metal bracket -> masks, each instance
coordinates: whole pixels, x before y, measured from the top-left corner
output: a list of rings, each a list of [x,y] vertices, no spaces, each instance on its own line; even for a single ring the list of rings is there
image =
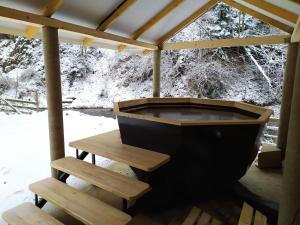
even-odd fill
[[[62,182],[66,183],[67,178],[71,175],[66,173],[65,173],[58,170],[57,173],[57,179]],[[35,194],[35,204],[37,207],[42,208],[47,202],[48,201],[42,198],[39,198],[37,194]],[[76,151],[76,158],[84,161],[85,157],[90,153],[83,151],[79,154],[79,152],[77,148]]]
[[[48,201],[42,198],[39,198],[37,194],[35,194],[35,204],[37,207],[42,208],[47,202]]]
[[[96,159],[95,154],[91,154],[92,156],[92,164],[96,165],[94,164],[96,164]]]
[[[128,203],[126,199],[122,199],[122,211],[126,211],[128,206]]]

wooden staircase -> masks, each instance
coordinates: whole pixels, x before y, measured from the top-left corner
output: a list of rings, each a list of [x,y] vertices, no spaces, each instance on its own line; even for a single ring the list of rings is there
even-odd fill
[[[47,178],[30,185],[29,189],[37,195],[52,203],[85,224],[110,225],[123,225],[128,224],[131,219],[130,215],[70,186],[65,183],[53,178]],[[148,192],[151,191],[151,187],[146,183],[120,174],[73,157],[66,157],[52,162],[51,166],[66,175],[72,175],[122,198],[127,204],[127,201],[135,201]],[[114,131],[102,134],[76,141],[70,143],[70,146],[83,151],[117,161],[147,172],[150,172],[162,166],[170,160],[170,156],[160,153],[151,151],[144,149],[122,144],[120,137],[119,130]],[[62,223],[30,203],[26,203],[5,212],[2,216],[7,223],[12,225],[17,224],[27,225],[28,224],[49,224],[54,225]]]

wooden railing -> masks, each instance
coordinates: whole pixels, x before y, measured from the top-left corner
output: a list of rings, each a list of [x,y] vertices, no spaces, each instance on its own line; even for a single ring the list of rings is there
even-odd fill
[[[39,94],[37,90],[35,90],[34,92],[33,90],[34,96],[34,100],[36,101],[30,101],[18,99],[6,98],[4,99],[0,97],[0,104],[1,106],[5,106],[8,108],[4,109],[5,108],[0,109],[2,111],[12,111],[17,113],[21,113],[19,109],[24,109],[38,111],[40,110],[39,98]]]

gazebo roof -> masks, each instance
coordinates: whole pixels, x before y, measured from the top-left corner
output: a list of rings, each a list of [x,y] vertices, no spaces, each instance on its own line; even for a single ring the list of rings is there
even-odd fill
[[[9,34],[40,38],[42,34],[41,29],[42,26],[47,26],[59,28],[59,36],[61,41],[71,43],[114,49],[138,50],[143,49],[156,50],[157,46],[165,42],[178,32],[202,15],[220,1],[216,0],[115,0],[20,0],[0,0],[0,32]],[[300,14],[300,5],[292,1],[272,0],[223,0],[223,2],[254,16],[261,20],[287,32],[292,33],[295,27]]]

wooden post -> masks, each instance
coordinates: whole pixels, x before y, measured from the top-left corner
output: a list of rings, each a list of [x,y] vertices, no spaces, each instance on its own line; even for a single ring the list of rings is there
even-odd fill
[[[36,110],[38,113],[40,109],[39,104],[39,94],[38,90],[35,90],[34,92],[35,96],[34,95],[35,98],[36,106]]]
[[[291,107],[289,125],[285,162],[283,181],[283,189],[281,194],[281,198],[279,216],[278,224],[283,225],[300,224],[300,103],[299,105],[300,99],[300,48],[298,45],[298,55],[296,63],[296,69],[294,81],[292,102]]]
[[[160,97],[160,73],[161,55],[161,50],[157,50],[153,52],[153,97]]]
[[[62,103],[61,85],[60,68],[59,51],[58,30],[55,28],[47,27],[43,27],[43,43],[44,53],[45,71],[47,91],[48,120],[49,125],[49,129],[50,151],[51,161],[61,158],[65,157],[64,142],[63,120]],[[52,176],[57,178],[57,173],[55,169],[52,169]]]
[[[283,158],[284,160],[287,141],[288,131],[289,122],[290,118],[291,104],[293,92],[293,86],[295,75],[296,65],[298,50],[299,43],[290,43],[288,47],[288,52],[285,71],[283,89],[282,93],[281,108],[280,112],[279,129],[278,133],[277,146],[282,152],[282,160]]]

